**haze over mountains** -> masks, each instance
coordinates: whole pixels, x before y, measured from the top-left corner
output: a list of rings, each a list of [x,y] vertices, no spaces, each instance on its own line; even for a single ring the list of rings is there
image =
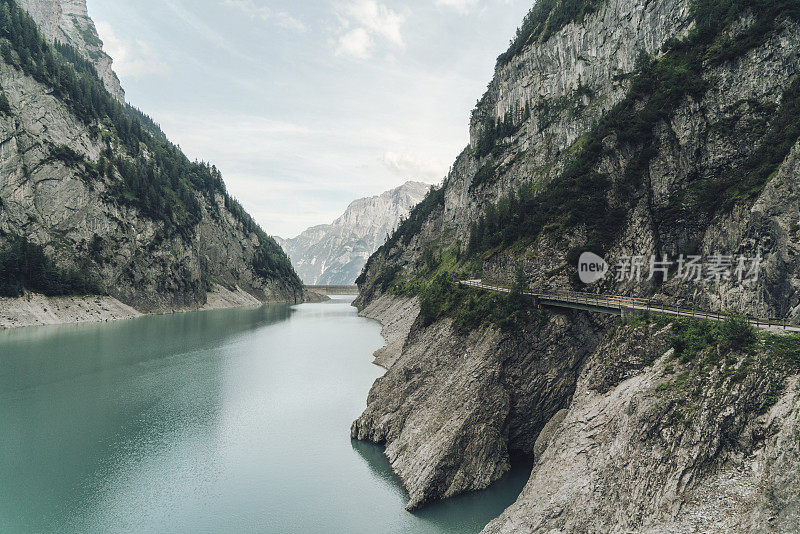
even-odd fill
[[[355,200],[340,217],[330,224],[314,226],[292,239],[275,238],[289,256],[295,269],[306,285],[351,285],[359,275],[368,257],[384,243],[388,234],[394,231],[402,218],[408,215],[409,211],[421,201],[431,186],[420,182],[409,181],[401,186],[377,196]]]

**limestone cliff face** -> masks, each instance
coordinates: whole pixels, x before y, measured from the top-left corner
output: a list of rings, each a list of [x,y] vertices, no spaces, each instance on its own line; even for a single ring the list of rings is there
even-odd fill
[[[537,532],[797,532],[800,527],[798,500],[790,488],[796,484],[798,462],[797,441],[799,403],[796,376],[788,380],[782,400],[767,400],[770,384],[784,376],[770,364],[772,356],[756,354],[756,371],[737,377],[720,368],[697,373],[676,362],[669,347],[670,326],[641,325],[624,327],[606,336],[585,360],[569,407],[558,414],[550,431],[544,430],[537,440],[537,459],[530,479],[516,503],[485,528],[486,533]],[[728,366],[739,369],[748,356],[732,352],[726,356]]]
[[[103,51],[103,44],[98,35],[94,22],[89,16],[85,0],[21,0],[17,3],[33,17],[45,37],[54,42],[58,41],[71,45],[85,55],[92,63],[96,69],[107,90],[119,100],[124,102],[125,94],[119,80],[112,67],[112,58]]]
[[[74,270],[93,280],[112,297],[142,313],[254,304],[264,301],[298,302],[303,298],[302,285],[282,252],[227,195],[217,171],[191,163],[142,116],[109,97],[103,109],[110,109],[109,116],[95,110],[96,118],[80,116],[73,97],[56,90],[32,76],[15,49],[9,55],[12,65],[0,58],[0,86],[9,103],[9,110],[0,111],[0,250],[16,235],[38,245],[61,268]],[[39,18],[44,33],[65,32],[72,40],[74,30],[92,28],[83,3],[67,1],[27,5]],[[121,169],[153,182],[165,171],[163,165],[185,166],[187,176],[176,175],[147,199],[137,196],[148,190],[147,182],[132,190]],[[139,135],[137,142],[124,141],[120,131],[126,126]],[[200,187],[195,175],[204,173],[217,182]],[[192,222],[183,221],[179,206],[189,206]],[[159,214],[148,205],[162,200],[164,207]],[[157,161],[154,150],[168,154]],[[93,56],[90,42],[83,51]],[[158,143],[143,142],[158,137]]]
[[[671,396],[670,330],[615,329],[613,320],[586,314],[549,312],[545,324],[525,324],[514,333],[487,326],[466,334],[445,317],[432,322],[400,320],[391,311],[427,280],[419,280],[420,264],[456,243],[464,256],[475,224],[521,185],[563,207],[608,205],[616,218],[607,232],[599,232],[583,213],[556,214],[522,238],[490,243],[470,259],[482,267],[471,275],[511,283],[520,264],[531,286],[545,290],[575,289],[653,297],[675,305],[690,305],[800,321],[798,132],[782,125],[800,119],[793,95],[800,71],[800,24],[785,14],[766,26],[761,3],[744,4],[720,34],[695,57],[690,69],[672,68],[692,54],[702,3],[689,0],[591,1],[595,9],[538,39],[533,38],[508,63],[500,63],[470,122],[471,143],[456,161],[440,192],[411,214],[412,222],[372,256],[359,280],[364,313],[391,324],[410,324],[401,343],[395,331],[389,370],[372,388],[365,413],[352,426],[352,436],[385,444],[387,455],[409,491],[409,507],[488,485],[507,469],[509,451],[520,450],[537,456],[531,481],[518,502],[486,530],[490,532],[721,531],[796,531],[797,500],[785,496],[791,484],[776,473],[787,464],[797,468],[791,415],[797,408],[794,389],[787,387],[772,410],[754,409],[768,394],[758,372],[736,398],[724,382],[697,383],[696,398],[708,399],[679,430],[668,421],[680,403]],[[757,281],[635,283],[609,278],[593,286],[577,288],[571,253],[595,244],[612,264],[625,255],[725,254],[763,257],[764,267]],[[588,190],[572,186],[591,174],[598,178]],[[727,507],[714,502],[720,494],[740,500]],[[697,72],[683,91],[681,73]],[[551,2],[553,7],[591,2]]]
[[[278,240],[291,259],[296,270],[304,283],[311,285],[352,285],[369,257],[385,240],[387,235],[394,231],[402,217],[406,217],[411,209],[423,199],[430,186],[423,183],[409,181],[401,186],[374,197],[359,199],[350,204],[344,214],[329,225],[320,225],[308,229],[295,238]]]
[[[574,314],[554,316],[539,332],[532,328],[512,338],[496,330],[480,331],[467,335],[457,333],[448,320],[426,328],[406,320],[420,308],[406,306],[387,295],[374,300],[362,313],[390,325],[391,334],[404,342],[390,344],[380,356],[379,363],[391,363],[385,376],[377,380],[370,392],[366,412],[353,423],[351,435],[356,438],[386,445],[386,455],[409,492],[408,508],[413,509],[433,500],[488,487],[510,468],[510,453],[518,451],[532,456],[535,439],[542,426],[560,410],[568,406],[582,362],[598,343],[598,333],[602,331],[602,319]]]

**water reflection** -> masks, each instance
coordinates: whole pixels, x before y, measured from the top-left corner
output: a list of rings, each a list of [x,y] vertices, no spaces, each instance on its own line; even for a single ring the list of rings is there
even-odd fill
[[[431,525],[430,532],[445,532],[460,533],[473,531],[476,525],[484,525],[502,513],[504,509],[514,501],[528,481],[533,465],[532,459],[517,456],[513,462],[511,471],[493,486],[484,491],[469,493],[427,505],[421,509],[413,512],[414,517]],[[408,495],[383,452],[383,447],[370,443],[351,440],[353,450],[357,452],[377,477],[393,487],[404,500],[408,500]]]
[[[238,309],[144,317],[108,323],[92,323],[0,330],[0,396],[16,390],[42,385],[77,376],[110,371],[129,365],[155,365],[158,359],[177,357],[190,352],[222,345],[235,337],[264,326],[285,320],[291,316],[292,308],[287,305],[269,305],[254,309]]]

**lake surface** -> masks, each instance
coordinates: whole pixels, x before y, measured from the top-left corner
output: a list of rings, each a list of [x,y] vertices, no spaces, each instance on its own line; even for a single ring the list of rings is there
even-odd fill
[[[371,364],[371,353],[383,345],[378,323],[358,316],[347,297],[324,303],[145,317],[116,323],[0,330],[0,532],[156,532],[160,533],[231,532],[453,533],[476,532],[516,499],[528,477],[530,465],[520,465],[491,489],[437,504],[412,515],[403,509],[407,498],[378,446],[349,440],[350,423],[364,410],[368,388],[384,371]]]

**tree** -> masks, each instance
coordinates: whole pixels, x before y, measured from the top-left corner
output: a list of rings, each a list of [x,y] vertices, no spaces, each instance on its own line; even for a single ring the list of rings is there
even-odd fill
[[[522,262],[518,262],[515,274],[515,279],[508,295],[508,304],[511,311],[519,309],[525,304],[524,291],[528,291],[528,279],[523,266]]]
[[[0,112],[8,114],[11,110],[10,104],[5,93],[6,92],[0,92]]]

